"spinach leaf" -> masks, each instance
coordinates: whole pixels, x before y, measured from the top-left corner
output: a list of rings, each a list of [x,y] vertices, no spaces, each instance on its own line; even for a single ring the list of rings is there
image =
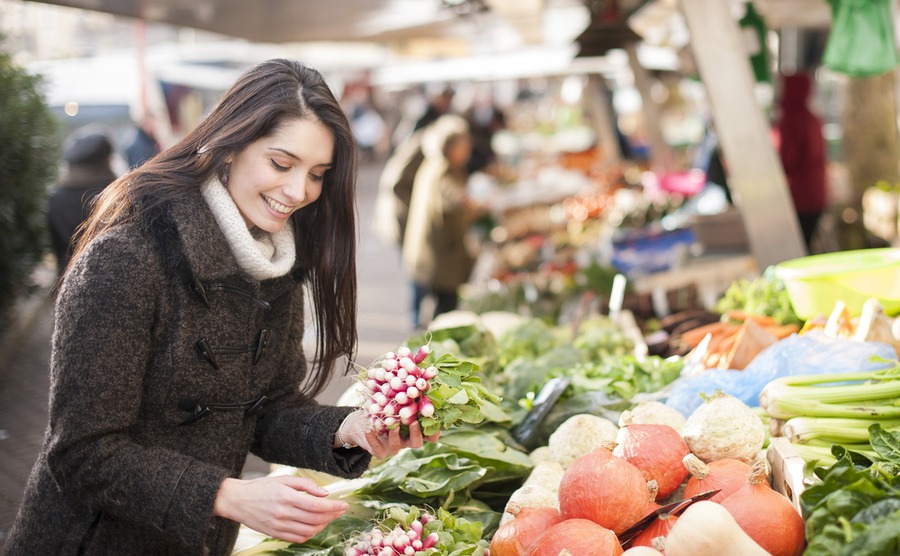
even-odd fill
[[[868,427],[870,442],[874,451],[883,459],[888,462],[896,464],[900,464],[900,433],[888,431],[882,428],[880,424],[876,423]]]

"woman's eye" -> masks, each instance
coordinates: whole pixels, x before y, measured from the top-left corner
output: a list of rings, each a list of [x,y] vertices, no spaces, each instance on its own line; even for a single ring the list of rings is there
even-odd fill
[[[286,172],[290,170],[290,167],[286,166],[283,166],[277,163],[274,159],[270,159],[270,161],[272,165],[277,171],[282,172]]]
[[[313,181],[318,182],[323,182],[324,180],[325,175],[319,175],[311,174],[310,176]]]

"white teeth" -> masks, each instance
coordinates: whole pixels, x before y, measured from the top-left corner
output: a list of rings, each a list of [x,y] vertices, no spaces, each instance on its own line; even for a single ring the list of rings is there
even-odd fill
[[[269,197],[263,197],[269,206],[278,212],[282,213],[287,214],[291,212],[291,208],[285,205],[280,203]]]

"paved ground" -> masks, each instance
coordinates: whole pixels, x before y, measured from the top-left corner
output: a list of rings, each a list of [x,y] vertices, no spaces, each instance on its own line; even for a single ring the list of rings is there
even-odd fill
[[[44,294],[26,304],[27,321],[20,331],[3,338],[0,351],[0,549],[14,518],[28,474],[40,447],[47,421],[49,342],[52,326],[52,306]],[[359,183],[359,212],[361,233],[358,262],[359,270],[359,363],[365,365],[384,353],[393,350],[410,335],[408,282],[400,269],[398,249],[380,242],[371,231],[372,212],[381,164],[371,163],[361,167]],[[350,383],[348,377],[334,381],[320,399],[324,403],[333,403]],[[244,470],[247,476],[267,473],[268,467],[264,462],[252,457]]]

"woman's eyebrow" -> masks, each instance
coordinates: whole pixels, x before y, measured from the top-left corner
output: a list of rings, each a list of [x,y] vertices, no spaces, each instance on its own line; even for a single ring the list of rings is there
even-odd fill
[[[300,157],[289,151],[282,148],[276,147],[269,147],[269,150],[274,150],[282,153],[298,161],[302,161],[301,157]],[[331,162],[327,162],[329,163],[323,163],[315,166],[333,167],[335,163]]]

